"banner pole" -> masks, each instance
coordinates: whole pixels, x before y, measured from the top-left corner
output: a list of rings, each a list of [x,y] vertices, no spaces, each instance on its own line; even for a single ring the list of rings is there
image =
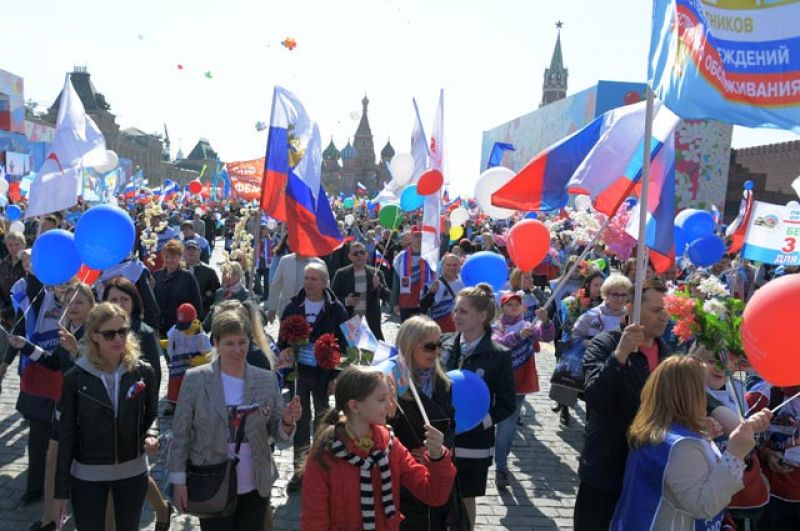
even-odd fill
[[[654,97],[652,90],[648,83],[646,90],[646,110],[643,155],[643,164],[641,182],[641,191],[639,201],[639,230],[637,246],[636,266],[635,289],[633,315],[633,324],[641,324],[641,315],[643,282],[646,274],[646,265],[648,261],[647,249],[645,243],[647,219],[647,210],[649,191],[649,182],[651,163],[651,152]]]

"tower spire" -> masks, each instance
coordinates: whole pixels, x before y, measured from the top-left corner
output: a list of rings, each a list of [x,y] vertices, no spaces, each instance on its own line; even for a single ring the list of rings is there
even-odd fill
[[[566,97],[567,85],[568,71],[564,66],[560,36],[560,32],[564,24],[562,21],[557,21],[555,25],[557,29],[557,37],[549,68],[545,69],[542,100],[540,106],[541,107]]]

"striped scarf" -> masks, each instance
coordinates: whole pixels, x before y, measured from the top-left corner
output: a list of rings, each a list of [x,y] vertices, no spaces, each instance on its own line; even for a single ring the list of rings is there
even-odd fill
[[[337,439],[331,444],[331,451],[337,457],[344,460],[357,467],[360,473],[360,494],[363,529],[367,531],[375,530],[375,504],[371,472],[372,466],[378,464],[381,480],[381,498],[383,505],[385,518],[390,519],[395,515],[396,510],[393,500],[391,470],[388,456],[393,443],[393,437],[390,436],[389,442],[385,450],[373,450],[365,459],[348,451],[345,443]]]

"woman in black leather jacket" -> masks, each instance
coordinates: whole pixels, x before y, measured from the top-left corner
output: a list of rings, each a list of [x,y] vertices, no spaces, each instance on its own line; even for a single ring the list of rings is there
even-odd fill
[[[139,359],[139,347],[136,338],[131,334],[128,314],[116,304],[100,303],[90,313],[85,326],[83,355],[65,376],[61,398],[60,439],[55,482],[56,514],[66,514],[67,502],[71,498],[77,528],[83,531],[102,531],[105,526],[106,501],[110,490],[114,502],[116,531],[136,531],[147,488],[147,461],[144,449],[147,432],[157,415],[158,390],[152,367]],[[156,442],[150,437],[149,446]]]
[[[396,338],[396,344],[412,376],[423,406],[432,426],[443,433],[445,445],[452,450],[454,441],[455,412],[453,408],[449,381],[439,361],[441,346],[441,331],[439,325],[429,317],[420,315],[409,318],[401,325]],[[432,507],[423,503],[411,492],[401,487],[401,504],[405,518],[400,525],[401,530],[415,531],[420,530],[433,531],[458,528],[454,523],[464,511],[453,510],[460,501],[454,489],[448,504],[440,507]],[[408,391],[397,399],[398,406],[395,416],[388,421],[396,436],[418,461],[425,462],[425,435],[424,420],[412,393]]]

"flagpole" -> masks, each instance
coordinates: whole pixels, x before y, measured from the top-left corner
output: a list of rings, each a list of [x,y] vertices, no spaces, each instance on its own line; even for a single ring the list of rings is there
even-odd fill
[[[651,158],[650,154],[651,150],[654,100],[653,92],[648,83],[646,90],[646,107],[642,173],[641,182],[641,191],[639,201],[639,229],[637,247],[633,318],[633,324],[641,324],[641,315],[643,282],[646,274],[646,266],[648,259],[647,249],[645,243],[647,219]]]

